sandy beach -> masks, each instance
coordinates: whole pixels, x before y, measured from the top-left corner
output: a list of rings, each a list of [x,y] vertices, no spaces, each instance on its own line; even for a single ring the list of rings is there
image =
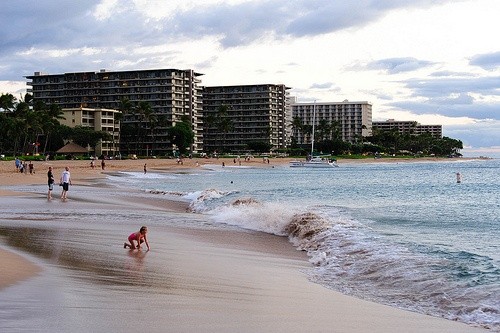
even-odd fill
[[[0,326],[10,331],[27,330],[38,326],[39,331],[110,332],[128,329],[136,325],[150,332],[444,332],[480,332],[486,330],[447,320],[405,311],[343,295],[308,281],[302,271],[310,266],[304,253],[295,250],[285,238],[256,232],[216,231],[182,227],[182,221],[188,204],[133,192],[123,195],[106,186],[105,179],[108,173],[123,171],[142,172],[145,163],[149,172],[189,172],[208,164],[221,165],[222,159],[185,159],[182,165],[171,159],[150,159],[146,160],[108,160],[103,171],[99,164],[92,170],[89,161],[35,161],[35,174],[17,174],[13,161],[0,161],[0,208],[10,213],[0,219],[0,279]],[[68,202],[60,202],[60,188],[55,185],[53,201],[46,200],[46,173],[49,166],[53,167],[57,183],[64,166],[70,166],[73,186],[69,189]],[[121,246],[127,235],[143,224],[151,225],[151,251],[128,251]],[[256,159],[243,164],[264,168],[287,164],[291,159],[271,159],[269,164]],[[388,160],[376,161],[371,160],[342,160],[338,163],[357,163],[405,162],[409,160]],[[179,221],[178,226],[163,226],[159,221],[164,218]],[[41,185],[33,192],[15,189],[24,185]],[[229,159],[224,161],[227,166],[235,162]]]

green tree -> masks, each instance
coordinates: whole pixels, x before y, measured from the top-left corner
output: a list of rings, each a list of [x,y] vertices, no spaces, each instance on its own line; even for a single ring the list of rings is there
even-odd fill
[[[217,128],[220,133],[222,133],[223,139],[223,143],[220,151],[224,151],[228,148],[226,146],[227,134],[233,131],[234,127],[233,123],[229,116],[228,112],[229,108],[227,105],[221,105],[218,110],[217,119],[218,119],[217,124]]]
[[[304,135],[304,144],[306,144],[310,147],[311,142],[312,140],[313,126],[308,124],[306,124],[302,126],[302,131]],[[308,138],[308,139],[306,142],[306,138]],[[307,142],[308,140],[309,142],[308,144]]]
[[[0,109],[2,109],[6,112],[12,112],[14,109],[17,99],[11,94],[3,94],[1,95],[0,96]]]
[[[149,138],[147,144],[151,148],[151,152],[154,156],[154,150],[156,142],[155,141],[156,136],[155,135],[155,130],[158,124],[158,120],[157,116],[153,112],[153,110],[149,104],[147,105],[150,107],[146,107],[144,111],[144,116],[146,131],[146,137]]]
[[[147,123],[147,119],[152,113],[152,108],[149,103],[145,101],[141,101],[134,109],[135,115],[138,122],[137,130],[136,151],[141,151],[142,156],[143,155],[145,139],[148,131],[145,125]],[[140,150],[137,145],[140,144]]]
[[[171,143],[176,145],[179,150],[179,154],[186,154],[188,148],[193,144],[194,140],[194,133],[189,123],[184,121],[177,123],[173,126],[168,129],[168,137]]]
[[[263,141],[252,141],[254,142],[250,142],[247,144],[247,148],[252,151],[254,151],[258,153],[265,153],[269,152],[271,148],[271,144],[267,142]]]
[[[57,105],[53,104],[48,107],[43,103],[35,103],[33,110],[39,114],[40,127],[41,131],[37,136],[37,141],[39,143],[38,136],[42,135],[45,139],[43,150],[44,155],[47,150],[48,144],[52,134],[60,125],[59,120],[65,119],[64,114],[61,108]]]
[[[225,146],[228,133],[234,130],[234,125],[229,115],[229,106],[223,104],[218,107],[217,111],[211,111],[204,119],[206,131],[205,133],[206,137],[213,138],[215,150],[222,152],[226,150]],[[222,138],[221,142],[218,138]]]
[[[133,108],[132,103],[127,99],[125,98],[120,100],[120,102],[118,110],[122,112],[118,113],[115,113],[115,121],[119,121],[120,137],[120,143],[121,149],[125,148],[127,155],[131,153],[131,147],[130,143],[134,135],[133,125],[129,123],[124,124],[124,120],[130,121],[131,115],[131,111]]]
[[[19,134],[18,125],[19,120],[15,118],[10,116],[5,112],[0,112],[0,129],[1,127],[0,136],[0,151],[3,153],[8,151],[12,151],[15,156],[17,151],[15,148],[17,144],[17,138]]]
[[[318,125],[315,130],[315,141],[319,142],[324,140],[326,139],[330,139],[331,134],[332,130],[332,125],[325,119],[320,119],[318,123]]]
[[[111,140],[111,136],[108,132],[102,131],[94,131],[92,128],[80,126],[76,126],[76,127],[72,129],[71,133],[69,134],[71,139],[80,146],[85,147],[89,146],[95,149],[97,145],[100,141],[107,141]]]
[[[291,140],[291,144],[292,148],[296,146],[298,140],[296,139],[298,138],[303,127],[303,122],[301,117],[296,116],[294,117],[293,117],[292,121],[289,126],[291,127],[292,131]]]
[[[34,152],[34,148],[33,143],[35,142],[37,133],[41,132],[41,114],[36,112],[31,108],[30,104],[21,99],[15,106],[13,112],[13,116],[18,120],[19,140],[19,146],[22,152],[26,153],[30,153]]]
[[[316,146],[317,150],[327,154],[337,155],[344,154],[349,151],[350,151],[351,147],[351,143],[340,140],[326,140],[318,142]]]

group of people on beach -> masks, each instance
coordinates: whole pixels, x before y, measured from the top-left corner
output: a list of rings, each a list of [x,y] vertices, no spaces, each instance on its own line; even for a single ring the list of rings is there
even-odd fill
[[[18,158],[16,158],[15,161],[16,170],[21,173],[27,174],[29,170],[30,175],[35,173],[34,166],[33,162],[31,160],[28,165],[27,163],[26,165],[26,161],[22,161]]]
[[[69,186],[72,185],[71,180],[71,175],[69,171],[69,167],[67,166],[66,166],[60,177],[60,186],[62,186],[62,190],[61,197],[62,201],[67,199],[67,193],[69,189]],[[50,165],[47,173],[48,183],[48,188],[47,199],[50,200],[52,199],[52,193],[55,180],[53,173],[53,169]]]

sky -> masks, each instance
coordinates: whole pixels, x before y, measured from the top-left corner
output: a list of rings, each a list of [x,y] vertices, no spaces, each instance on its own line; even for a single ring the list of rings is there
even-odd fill
[[[245,0],[16,0],[3,2],[0,14],[0,93],[11,93],[18,98],[27,91],[26,76],[38,71],[50,74],[106,70],[113,71],[163,68],[192,69],[200,73],[203,86],[251,84],[286,84],[299,102],[369,101],[373,106],[373,121],[398,120],[414,120],[426,125],[443,124],[443,135],[463,141],[465,156],[500,156],[500,19],[500,1],[494,0]]]

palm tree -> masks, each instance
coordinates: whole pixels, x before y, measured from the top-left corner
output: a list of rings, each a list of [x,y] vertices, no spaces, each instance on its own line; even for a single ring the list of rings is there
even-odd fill
[[[143,128],[143,123],[146,119],[146,115],[151,113],[151,106],[148,102],[142,101],[134,108],[136,118],[138,121],[137,131],[136,150],[136,151],[140,151],[139,150],[138,144],[141,143],[141,147],[140,150],[143,152],[146,133],[144,126]]]
[[[7,112],[12,112],[14,109],[16,102],[16,98],[11,94],[4,94],[0,95],[0,109],[2,109]]]
[[[51,133],[56,129],[60,122],[59,121],[65,118],[64,113],[60,107],[56,104],[52,104],[47,110],[45,104],[42,109],[38,110],[34,107],[34,111],[38,111],[42,114],[40,118],[42,131],[45,136],[45,141],[43,151],[45,155]]]
[[[132,103],[127,99],[125,98],[120,100],[118,110],[122,112],[118,113],[115,113],[115,122],[117,121],[119,122],[120,144],[121,146],[125,146],[127,149],[127,153],[131,152],[130,151],[130,145],[126,144],[130,141],[130,131],[124,129],[122,120],[129,118],[132,107]],[[127,129],[131,128],[127,125]],[[114,139],[114,132],[113,137]]]
[[[336,141],[341,141],[342,139],[341,123],[338,121],[332,121],[331,126],[332,139]]]
[[[227,134],[233,130],[234,128],[233,122],[230,118],[228,114],[229,106],[225,105],[220,105],[215,115],[208,116],[207,119],[208,122],[213,125],[213,127],[217,133],[222,133],[223,140],[222,144],[219,148],[216,142],[215,146],[218,148],[222,151],[225,149]],[[218,135],[216,133],[216,141]]]
[[[326,139],[330,138],[332,127],[330,123],[325,119],[320,119],[317,128],[316,126],[317,140],[315,141],[322,141]]]
[[[1,125],[2,129],[2,143],[7,147],[12,147],[15,156],[17,154],[17,150],[18,144],[21,134],[21,125],[14,112],[16,107],[17,99],[11,94],[0,94],[0,109],[3,109],[4,112],[0,112],[2,119]]]
[[[18,119],[13,117],[6,112],[0,112],[0,128],[2,129],[0,137],[0,151],[6,151],[13,150],[14,154],[16,154],[17,150],[18,137],[20,132],[18,129]]]
[[[225,150],[226,147],[225,146],[226,144],[227,134],[232,131],[234,127],[233,124],[232,120],[227,117],[227,115],[220,119],[218,126],[218,130],[223,133],[223,145],[222,150]]]
[[[362,132],[360,136],[361,142],[362,145],[364,142],[363,130],[366,130],[367,129],[366,125],[363,124],[361,127],[362,128]]]
[[[19,101],[15,106],[12,113],[17,120],[18,139],[19,141],[23,137],[24,137],[22,144],[19,142],[21,145],[21,150],[26,152],[28,147],[28,142],[32,142],[30,135],[34,129],[38,128],[39,126],[37,115],[34,113],[29,104],[23,101]],[[16,146],[15,150],[16,152],[17,148]]]
[[[146,134],[151,138],[151,154],[154,155],[153,151],[155,144],[155,137],[154,132],[156,127],[158,123],[158,120],[156,114],[154,114],[152,108],[151,108],[148,103],[148,107],[144,110],[144,119],[146,122],[146,126],[149,131],[150,132]]]
[[[295,116],[295,118],[294,116],[290,125],[289,125],[292,129],[292,134],[291,141],[294,142],[294,141],[297,142],[297,139],[299,135],[299,131],[301,131],[303,127],[303,122],[301,117]]]
[[[308,124],[302,126],[302,131],[304,135],[304,138],[303,143],[306,144],[306,137],[309,138],[309,144],[310,144],[312,140],[313,126]]]

